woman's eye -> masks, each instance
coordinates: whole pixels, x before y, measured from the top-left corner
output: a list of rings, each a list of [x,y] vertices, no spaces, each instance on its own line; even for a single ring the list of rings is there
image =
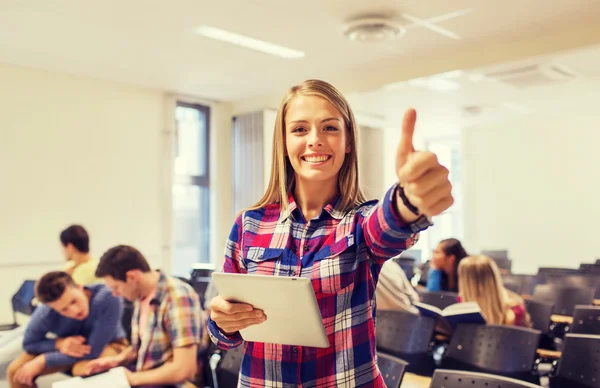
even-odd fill
[[[304,128],[302,127],[296,127],[298,128],[294,128],[292,131],[292,133],[299,133],[304,131]]]
[[[337,131],[338,129],[336,127],[332,126],[329,126],[325,127],[325,130],[328,131]]]

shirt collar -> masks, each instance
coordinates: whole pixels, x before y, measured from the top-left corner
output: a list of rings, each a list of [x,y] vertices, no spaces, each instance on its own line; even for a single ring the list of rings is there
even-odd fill
[[[148,296],[152,298],[150,301],[150,305],[155,305],[153,304],[160,305],[163,299],[167,292],[167,281],[166,276],[161,270],[156,270],[159,274],[159,280],[153,293]]]
[[[338,193],[334,198],[325,205],[322,210],[317,219],[321,219],[325,212],[330,215],[333,219],[340,220],[343,218],[344,214],[340,207],[341,207],[342,196]],[[288,206],[287,210],[282,210],[281,215],[281,222],[286,221],[291,215],[293,219],[294,212],[299,216],[300,211],[292,193],[290,192],[288,195]]]

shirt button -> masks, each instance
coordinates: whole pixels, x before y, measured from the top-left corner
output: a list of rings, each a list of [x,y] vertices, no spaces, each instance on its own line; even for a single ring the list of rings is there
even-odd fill
[[[298,349],[295,345],[292,349],[293,353],[297,353],[298,351]]]
[[[305,244],[303,249],[305,250],[303,251],[308,251],[310,248],[308,244]]]

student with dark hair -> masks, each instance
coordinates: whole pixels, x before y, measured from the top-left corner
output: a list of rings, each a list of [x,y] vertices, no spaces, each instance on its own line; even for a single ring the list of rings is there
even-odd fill
[[[469,256],[459,240],[454,238],[450,238],[441,241],[434,250],[427,279],[427,291],[441,291],[458,292],[458,267],[462,259]]]
[[[67,261],[67,264],[64,270],[71,275],[76,283],[83,285],[99,282],[95,275],[95,271],[98,264],[97,260],[91,257],[89,250],[89,237],[88,233],[84,227],[80,225],[71,225],[65,229],[59,234],[64,256]]]
[[[118,354],[127,344],[121,324],[122,301],[114,296],[106,286],[101,284],[82,286],[75,283],[70,275],[61,271],[46,273],[36,284],[36,296],[42,304],[34,312],[25,332],[23,347],[25,352],[10,364],[7,371],[10,388],[32,386],[38,376],[71,369],[73,375],[80,376],[84,374],[88,362],[98,357]],[[56,335],[57,339],[50,339],[46,336],[50,333]]]
[[[88,365],[87,374],[98,373],[119,366],[129,367],[127,374],[130,385],[136,387],[177,387],[192,379],[196,375],[198,346],[202,335],[201,309],[199,297],[189,285],[179,279],[168,276],[159,270],[153,271],[144,256],[136,249],[130,246],[119,245],[110,249],[101,257],[95,276],[103,278],[115,295],[120,295],[135,303],[132,321],[131,346],[118,355],[96,360]]]

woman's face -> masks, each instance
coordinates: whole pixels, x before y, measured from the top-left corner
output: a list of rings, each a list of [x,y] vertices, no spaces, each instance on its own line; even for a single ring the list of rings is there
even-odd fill
[[[326,183],[332,181],[337,182],[337,178],[347,153],[351,150],[344,120],[340,112],[330,103],[325,99],[315,96],[308,96],[298,95],[292,99],[288,106],[285,119],[286,133],[285,132],[286,153],[295,172],[297,181]]]
[[[443,243],[439,243],[433,252],[433,255],[431,261],[431,266],[436,269],[440,269],[446,272],[450,272],[450,268],[453,263],[452,256],[446,255],[443,249]]]

